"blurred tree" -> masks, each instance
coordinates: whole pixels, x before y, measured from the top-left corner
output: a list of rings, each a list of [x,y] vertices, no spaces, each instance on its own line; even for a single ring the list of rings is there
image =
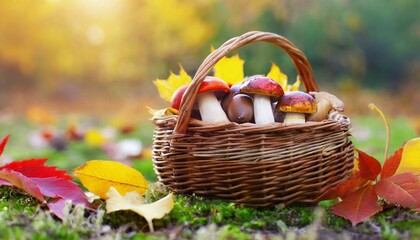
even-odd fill
[[[359,0],[349,1],[306,0],[302,1],[272,0],[210,0],[206,1],[162,0],[125,1],[111,0],[83,0],[67,1],[45,0],[34,1],[20,0],[11,1],[0,0],[0,81],[4,81],[4,69],[25,75],[25,83],[35,83],[43,88],[55,90],[62,82],[73,82],[85,86],[91,82],[95,84],[111,81],[121,83],[131,82],[151,84],[152,79],[167,77],[169,71],[177,71],[180,62],[191,75],[208,53],[212,44],[215,48],[230,38],[252,30],[270,31],[286,36],[306,54],[313,66],[318,81],[332,84],[343,79],[350,79],[366,86],[377,86],[394,87],[407,78],[402,78],[420,62],[419,46],[420,30],[417,13],[420,8],[420,1],[414,0],[395,1],[385,0],[380,2]],[[265,44],[257,44],[240,50],[241,57],[246,60],[245,74],[267,73],[273,60],[293,79],[293,66],[287,56],[279,50]]]

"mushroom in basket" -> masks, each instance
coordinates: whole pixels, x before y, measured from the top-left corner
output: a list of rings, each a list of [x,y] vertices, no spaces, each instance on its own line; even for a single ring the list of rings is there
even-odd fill
[[[178,112],[180,108],[181,101],[184,94],[189,85],[190,84],[186,84],[181,86],[176,90],[174,92],[171,99],[171,104],[169,110],[174,114],[178,114]],[[198,107],[196,103],[194,103],[191,114],[191,117],[197,119],[201,120],[201,117],[199,112]]]
[[[305,114],[312,114],[317,111],[317,107],[316,103],[314,99],[311,95],[300,91],[292,91],[284,94],[280,99],[276,106],[276,110],[280,111],[285,112],[284,125],[303,124],[305,123]]]
[[[273,115],[271,101],[275,101],[282,96],[284,92],[281,86],[276,82],[270,78],[259,75],[250,77],[242,83],[240,91],[242,93],[253,94],[253,102],[255,123],[260,125],[261,124],[265,124],[274,123],[274,117]]]
[[[220,79],[212,76],[207,76],[201,84],[197,94],[197,98],[198,106],[200,113],[202,121],[209,123],[225,123],[230,122],[226,114],[223,110],[219,101],[230,89],[227,83]]]
[[[229,120],[233,122],[240,123],[252,122],[254,117],[253,102],[252,98],[248,95],[239,93],[240,89],[240,84],[235,84],[231,86],[229,94],[224,97],[222,101],[222,106],[223,110],[227,113]]]
[[[316,104],[318,109],[316,113],[312,114],[308,117],[308,121],[321,121],[327,119],[327,117],[330,111],[333,110],[341,112],[344,111],[344,103],[339,99],[335,96],[329,93],[325,92],[309,92],[310,96],[311,94],[315,99]]]
[[[240,93],[235,95],[232,99],[230,104],[228,108],[228,116],[231,122],[241,123],[252,122],[253,120],[254,114],[253,105],[253,101],[251,97],[245,94],[240,94]]]

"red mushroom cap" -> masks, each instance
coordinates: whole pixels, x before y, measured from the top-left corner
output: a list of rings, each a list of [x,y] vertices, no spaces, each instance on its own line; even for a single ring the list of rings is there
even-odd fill
[[[188,84],[180,86],[177,90],[174,91],[174,92],[171,99],[171,103],[170,107],[175,109],[178,110],[179,110],[181,101],[184,94],[189,85]]]
[[[276,107],[277,110],[285,112],[306,113],[315,113],[317,110],[317,105],[313,97],[310,95],[306,93],[299,91],[292,91],[284,94],[280,99]]]
[[[202,83],[201,84],[199,90],[198,89],[198,94],[201,93],[208,91],[219,91],[223,92],[223,95],[231,90],[230,89],[229,85],[226,82],[219,78],[211,76],[206,76]],[[222,96],[216,96],[219,98]]]
[[[251,77],[247,80],[242,83],[241,89],[240,91],[241,93],[256,94],[264,95],[276,98],[280,98],[284,93],[283,89],[277,82],[270,78],[265,76],[257,75],[258,76],[253,76]]]

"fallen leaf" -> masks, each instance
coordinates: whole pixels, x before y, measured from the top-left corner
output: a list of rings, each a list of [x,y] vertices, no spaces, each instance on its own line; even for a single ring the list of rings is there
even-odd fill
[[[54,198],[61,198],[65,200],[72,200],[73,204],[81,204],[86,205],[88,204],[87,199],[82,189],[75,183],[66,179],[51,177],[46,178],[31,178],[32,182],[34,182],[38,187],[43,195]]]
[[[2,169],[14,170],[13,171],[19,172],[27,177],[32,178],[45,178],[52,177],[61,178],[69,180],[72,180],[72,176],[68,175],[65,170],[57,170],[55,166],[46,166],[45,164],[47,160],[45,157],[40,159],[31,159],[16,161],[10,163],[0,167],[0,171]]]
[[[167,108],[157,110],[146,106],[148,110],[148,111],[152,116],[152,118],[158,118],[163,116],[172,115],[173,115],[173,111],[179,112],[175,109]]]
[[[403,151],[403,148],[401,148],[397,150],[392,156],[385,160],[384,164],[382,168],[381,175],[381,179],[389,177],[394,175],[396,172],[400,164],[401,159]]]
[[[396,174],[402,173],[409,172],[420,175],[420,138],[416,138],[409,140],[404,146],[400,164],[396,172]]]
[[[46,202],[41,191],[35,182],[34,182],[29,178],[18,172],[12,171],[7,169],[3,169],[1,170],[0,171],[0,179],[6,180],[14,186],[23,190],[27,193],[31,195],[36,198],[42,202]]]
[[[342,181],[334,187],[324,193],[319,197],[318,197],[316,201],[326,200],[331,199],[338,198],[336,197],[344,198],[348,193],[353,192],[359,188],[371,182],[371,181],[368,180],[360,176],[360,172],[354,172],[344,180]]]
[[[358,164],[361,177],[370,180],[375,180],[381,171],[381,165],[378,160],[358,149],[355,150],[359,153],[358,154],[359,164]]]
[[[91,160],[74,170],[74,174],[78,177],[84,186],[90,191],[103,199],[107,198],[106,194],[110,187],[116,188],[121,194],[125,194],[127,192],[136,191],[142,194],[149,188],[147,181],[137,170],[119,162],[102,160]]]
[[[64,218],[64,210],[67,204],[67,200],[59,198],[55,199],[53,199],[53,200],[47,203],[47,205],[50,211],[59,218],[62,219]]]
[[[4,150],[5,146],[6,146],[8,141],[10,137],[10,135],[7,135],[1,140],[0,145],[0,156],[1,156]]]
[[[186,72],[181,65],[179,75],[177,75],[171,72],[169,77],[166,80],[162,79],[158,79],[154,81],[153,82],[157,88],[161,98],[167,101],[171,101],[172,96],[176,89],[183,85],[188,84],[192,81],[192,79]]]
[[[377,195],[391,203],[400,205],[407,208],[416,208],[420,207],[420,177],[417,176],[411,173],[404,173],[381,179],[374,187]]]
[[[214,67],[214,76],[223,80],[230,85],[233,85],[241,82],[244,78],[244,73],[243,69],[244,61],[237,54],[231,57],[226,57],[226,56],[219,60]]]
[[[144,197],[135,191],[125,193],[125,195],[121,195],[114,187],[110,187],[107,193],[106,207],[107,213],[122,210],[131,210],[144,217],[148,223],[149,227],[152,233],[154,229],[152,220],[161,218],[172,210],[174,202],[172,193],[157,201],[152,203],[146,204]]]
[[[335,214],[351,221],[353,226],[369,218],[378,212],[382,210],[382,207],[377,204],[378,197],[377,197],[372,186],[370,185],[359,189],[354,192],[348,194],[344,200],[338,203],[331,207],[332,212]]]

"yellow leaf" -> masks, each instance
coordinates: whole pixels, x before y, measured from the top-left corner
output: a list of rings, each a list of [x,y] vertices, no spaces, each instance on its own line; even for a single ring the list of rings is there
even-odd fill
[[[288,85],[291,92],[292,91],[298,91],[301,81],[300,82],[300,78],[298,75],[295,82],[293,85]]]
[[[415,174],[420,175],[420,138],[416,138],[409,140],[404,146],[401,161],[396,173],[397,174],[408,172]]]
[[[234,84],[240,83],[244,78],[244,74],[243,70],[244,60],[240,59],[239,55],[235,55],[231,57],[224,57],[220,60],[218,61],[214,67],[214,76],[223,80],[229,84],[233,85]]]
[[[165,197],[155,202],[147,204],[143,196],[141,196],[138,192],[132,191],[133,192],[128,192],[124,195],[121,195],[115,188],[111,187],[107,193],[106,207],[107,213],[122,210],[131,210],[144,217],[148,223],[149,227],[152,233],[154,231],[153,224],[152,220],[161,218],[166,214],[170,212],[173,208],[174,202],[172,192]]]
[[[178,114],[178,110],[171,108],[166,108],[157,110],[146,106],[148,110],[149,113],[152,114],[153,117],[151,118],[159,118],[159,117],[171,115]]]
[[[111,186],[116,189],[122,194],[133,191],[136,191],[142,194],[149,188],[149,186],[146,180],[142,175],[142,174],[133,168],[119,162],[102,160],[91,160],[74,170],[74,174],[78,177],[84,186],[90,191],[101,198],[106,200],[106,194]]]
[[[268,77],[274,80],[279,83],[285,91],[288,84],[288,80],[287,75],[285,75],[275,63],[272,63],[271,69],[267,75],[267,77]]]
[[[177,75],[171,72],[169,77],[165,80],[158,79],[154,81],[153,82],[157,88],[161,98],[167,101],[171,101],[172,96],[174,91],[178,89],[180,86],[185,85],[190,83],[192,79],[191,78],[182,67],[181,65],[179,75]]]

